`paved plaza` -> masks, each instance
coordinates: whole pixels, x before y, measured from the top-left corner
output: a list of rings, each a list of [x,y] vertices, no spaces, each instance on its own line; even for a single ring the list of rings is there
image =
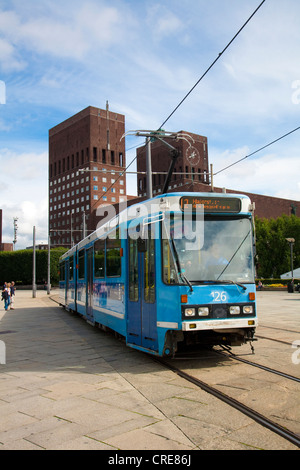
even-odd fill
[[[292,444],[250,420],[245,416],[155,362],[147,355],[129,348],[113,336],[89,325],[80,317],[64,310],[43,291],[37,291],[37,298],[32,298],[32,292],[19,290],[16,295],[15,310],[4,312],[3,305],[0,314],[0,344],[5,347],[5,364],[0,364],[0,450],[59,449],[116,450],[151,450],[188,451],[206,449],[296,449]],[[281,292],[258,292],[261,328],[273,323],[279,328],[284,324],[289,330],[300,331],[300,293],[289,294]],[[300,339],[291,333],[286,332],[290,340]],[[53,291],[50,296],[57,299],[57,292]]]

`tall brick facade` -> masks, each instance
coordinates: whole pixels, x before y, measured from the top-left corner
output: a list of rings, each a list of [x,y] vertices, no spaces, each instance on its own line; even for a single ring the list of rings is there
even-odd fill
[[[83,238],[84,220],[87,234],[96,229],[96,211],[99,205],[119,203],[126,200],[126,176],[119,177],[126,167],[125,148],[125,139],[121,139],[125,131],[125,115],[109,111],[108,104],[105,110],[90,106],[49,130],[49,227],[52,246],[61,245],[69,247]]]
[[[51,237],[51,246],[59,245],[69,247],[97,228],[97,224],[108,214],[103,211],[96,215],[98,207],[113,204],[116,212],[127,205],[144,200],[147,194],[146,151],[144,146],[137,149],[137,186],[138,198],[126,195],[126,175],[121,175],[126,168],[125,141],[122,137],[125,132],[125,116],[109,111],[108,104],[105,110],[90,106],[49,130],[49,229]],[[179,154],[167,192],[211,192],[207,137],[182,131],[178,133],[185,137],[177,141],[161,137],[175,147]],[[262,218],[277,218],[283,214],[300,216],[300,202],[250,193],[238,190],[226,189],[226,193],[240,193],[248,195],[256,207],[255,214]],[[153,196],[161,194],[171,161],[170,148],[156,139],[151,145],[152,178]],[[224,189],[214,187],[214,192],[222,192]]]

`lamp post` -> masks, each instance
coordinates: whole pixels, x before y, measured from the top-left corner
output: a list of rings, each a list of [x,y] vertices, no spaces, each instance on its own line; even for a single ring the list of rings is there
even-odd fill
[[[289,243],[290,247],[290,255],[291,271],[291,277],[293,280],[294,275],[293,274],[293,246],[295,242],[295,239],[293,238],[286,238],[286,241]]]
[[[32,297],[35,298],[36,298],[36,244],[36,228],[34,225],[33,230],[33,269],[32,288]]]

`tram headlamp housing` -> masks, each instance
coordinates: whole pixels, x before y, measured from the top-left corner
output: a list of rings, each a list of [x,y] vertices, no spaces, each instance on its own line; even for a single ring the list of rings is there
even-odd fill
[[[209,314],[209,308],[207,307],[199,307],[198,311],[198,315],[201,316],[208,316]]]
[[[195,308],[186,308],[185,311],[185,316],[189,316],[190,317],[195,316],[196,313]]]
[[[243,314],[253,314],[253,306],[251,305],[247,306],[244,306],[243,309]]]
[[[230,306],[229,311],[230,315],[239,315],[240,313],[240,307],[238,306]]]

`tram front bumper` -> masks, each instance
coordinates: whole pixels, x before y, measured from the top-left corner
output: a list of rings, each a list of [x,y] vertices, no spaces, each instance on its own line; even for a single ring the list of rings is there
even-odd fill
[[[246,328],[256,328],[258,323],[256,318],[248,319],[243,318],[241,319],[234,319],[236,320],[228,319],[208,320],[182,321],[182,331],[208,330],[215,330],[220,332],[224,330]]]

